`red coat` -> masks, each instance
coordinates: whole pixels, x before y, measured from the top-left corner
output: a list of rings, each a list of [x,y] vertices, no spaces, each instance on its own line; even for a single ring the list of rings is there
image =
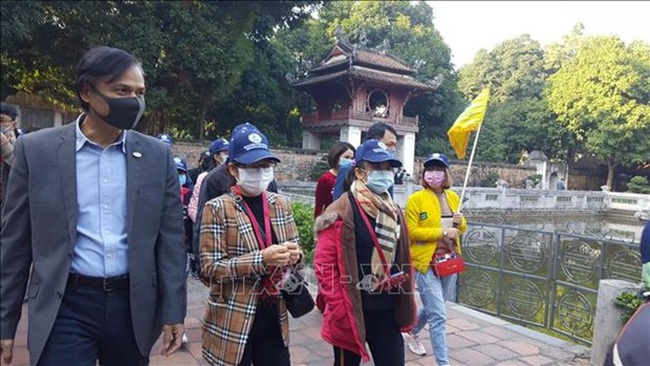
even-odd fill
[[[365,344],[366,335],[360,291],[356,286],[359,282],[354,230],[355,226],[352,209],[348,194],[344,194],[330,206],[326,210],[315,222],[315,230],[318,234],[314,260],[315,274],[318,280],[321,294],[325,299],[326,306],[323,316],[321,335],[324,340],[336,347],[345,349],[360,355],[364,361],[370,360]],[[394,262],[410,268],[410,279],[402,285],[402,292],[396,302],[395,311],[395,318],[402,331],[409,331],[415,322],[417,315],[414,293],[414,273],[412,269],[405,221],[399,209],[401,233]]]

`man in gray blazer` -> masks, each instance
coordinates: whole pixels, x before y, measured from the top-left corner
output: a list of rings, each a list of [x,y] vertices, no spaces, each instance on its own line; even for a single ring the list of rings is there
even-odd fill
[[[135,57],[122,50],[106,47],[98,47],[86,52],[77,66],[76,91],[85,112],[74,123],[29,134],[18,139],[15,148],[15,160],[9,180],[7,200],[4,209],[0,248],[0,353],[5,362],[11,362],[14,339],[26,289],[28,301],[28,345],[31,365],[95,365],[98,359],[102,365],[147,365],[152,345],[163,332],[163,355],[168,355],[180,348],[186,307],[186,280],[180,188],[171,150],[154,138],[132,131],[144,112],[145,83],[141,65]]]

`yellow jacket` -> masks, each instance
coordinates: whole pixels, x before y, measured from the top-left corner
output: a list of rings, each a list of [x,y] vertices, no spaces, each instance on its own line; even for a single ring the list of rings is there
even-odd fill
[[[443,231],[441,221],[441,211],[439,202],[434,192],[429,189],[423,189],[410,196],[406,205],[406,218],[410,239],[410,250],[414,268],[423,273],[426,273],[430,267],[431,260],[436,249],[438,240],[443,239]],[[453,191],[446,189],[445,193],[447,201],[452,211],[456,212],[459,206],[460,200],[457,194]],[[467,223],[464,217],[459,228],[461,234],[465,232],[467,227]]]

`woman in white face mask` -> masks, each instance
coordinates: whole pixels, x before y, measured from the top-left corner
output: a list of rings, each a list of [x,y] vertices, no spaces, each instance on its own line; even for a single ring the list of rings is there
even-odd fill
[[[454,252],[460,253],[459,237],[466,229],[466,220],[458,211],[460,200],[457,194],[451,190],[452,180],[449,170],[449,163],[445,154],[433,153],[425,161],[422,183],[423,189],[410,196],[406,206],[406,215],[411,243],[411,254],[415,271],[417,288],[424,306],[419,310],[417,324],[411,333],[405,334],[410,352],[420,355],[425,355],[426,351],[417,335],[428,323],[431,342],[437,365],[449,365],[446,337],[446,317],[445,300],[455,301],[455,295],[457,274],[439,277],[432,271],[432,263],[434,256]]]
[[[368,140],[357,149],[355,156],[356,165],[350,173],[356,175],[349,191],[333,202],[315,222],[315,229],[318,234],[314,262],[315,272],[325,304],[321,336],[334,347],[335,366],[359,365],[362,360],[366,361],[370,358],[365,344],[368,343],[375,365],[397,366],[405,364],[403,341],[400,331],[408,331],[415,320],[415,303],[413,295],[413,274],[411,270],[408,243],[402,211],[392,200],[387,191],[393,184],[393,168],[401,167],[402,163],[386,150],[386,146],[378,140]]]
[[[228,170],[237,182],[230,192],[207,202],[203,211],[200,235],[201,274],[203,282],[211,287],[205,318],[203,341],[203,356],[210,364],[290,366],[290,359],[288,347],[289,330],[286,304],[280,290],[287,269],[301,263],[302,259],[297,229],[292,215],[290,203],[282,196],[265,190],[273,179],[273,170],[279,159],[270,153],[267,138],[251,124],[234,132],[228,148],[230,160]]]

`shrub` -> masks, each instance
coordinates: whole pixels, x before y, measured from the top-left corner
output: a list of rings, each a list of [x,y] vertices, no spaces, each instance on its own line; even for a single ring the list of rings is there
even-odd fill
[[[313,166],[311,174],[311,178],[313,181],[317,181],[322,175],[330,169],[328,164],[326,160],[328,158],[325,156]]]
[[[495,172],[494,171],[490,171],[486,177],[479,182],[479,186],[482,187],[496,187],[496,183],[499,179],[499,175]]]
[[[645,194],[646,193],[650,193],[650,186],[646,177],[640,176],[635,176],[626,184],[628,192]]]
[[[527,177],[527,179],[529,179],[533,182],[533,186],[536,187],[541,183],[543,176],[540,174],[532,174]]]
[[[621,308],[622,308],[623,312],[621,315],[621,320],[622,318],[624,325],[629,320],[634,313],[643,303],[643,299],[638,293],[626,292],[622,292],[614,301],[614,303]]]
[[[294,218],[298,231],[302,248],[305,256],[305,262],[309,264],[313,263],[314,237],[313,233],[314,217],[314,208],[310,205],[305,203],[295,202],[291,204]]]

